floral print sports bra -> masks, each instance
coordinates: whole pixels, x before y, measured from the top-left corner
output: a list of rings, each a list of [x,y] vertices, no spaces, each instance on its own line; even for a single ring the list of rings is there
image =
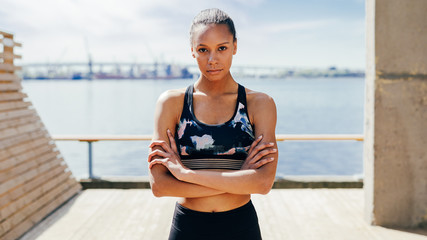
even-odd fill
[[[238,95],[234,114],[232,118],[226,122],[221,124],[215,125],[206,124],[199,121],[194,115],[193,102],[193,92],[194,86],[190,85],[186,90],[185,95],[184,104],[180,120],[176,127],[176,132],[175,137],[178,150],[183,164],[190,169],[225,169],[236,170],[240,169],[246,158],[251,144],[254,140],[254,129],[249,120],[247,109],[245,88],[239,84],[238,87]]]

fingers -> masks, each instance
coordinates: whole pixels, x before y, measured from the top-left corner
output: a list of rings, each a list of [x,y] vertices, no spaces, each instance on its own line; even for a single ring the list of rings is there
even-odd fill
[[[275,160],[274,159],[272,156],[271,158],[269,158],[263,159],[259,161],[252,165],[251,166],[252,169],[257,169]]]
[[[274,143],[270,142],[272,143],[261,143],[257,146],[251,151],[249,153],[247,157],[247,159],[253,158],[253,157],[261,151],[267,148],[270,148],[274,146]]]
[[[153,168],[151,167],[154,166],[156,164],[160,164],[166,166],[167,168],[166,161],[167,163],[167,159],[156,159],[154,160],[149,163],[149,169]]]
[[[154,142],[153,140],[149,146],[149,148],[154,148],[152,147],[158,146],[162,147],[164,151],[168,152],[172,151],[172,150],[169,145],[169,144],[164,141],[160,140],[155,140]]]
[[[154,161],[153,157],[157,156],[162,157],[164,158],[169,156],[169,154],[161,150],[157,149],[158,150],[155,150],[149,153],[148,158],[148,162]]]
[[[167,133],[169,138],[172,150],[177,154],[178,154],[178,151],[174,137],[169,129],[167,129]]]
[[[264,157],[265,156],[270,154],[273,153],[277,152],[277,149],[273,148],[268,148],[270,149],[265,149],[261,151],[258,152],[249,162],[250,164],[254,164]]]
[[[263,137],[263,135],[261,135],[256,138],[258,139],[255,139],[251,145],[249,151],[248,149],[249,154],[256,146],[261,140]]]

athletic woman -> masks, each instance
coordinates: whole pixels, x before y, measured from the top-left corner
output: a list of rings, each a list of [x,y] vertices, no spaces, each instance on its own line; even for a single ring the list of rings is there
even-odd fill
[[[265,94],[248,89],[237,83],[230,73],[233,57],[237,50],[237,40],[233,22],[227,14],[218,9],[208,9],[199,13],[193,20],[190,31],[191,51],[192,55],[197,61],[201,74],[197,81],[186,88],[166,91],[159,97],[156,107],[154,133],[149,156],[150,181],[153,194],[157,197],[168,196],[180,197],[176,205],[169,239],[261,239],[261,235],[256,212],[251,201],[251,194],[267,194],[270,190],[275,178],[278,155],[275,137],[276,109],[273,99]]]

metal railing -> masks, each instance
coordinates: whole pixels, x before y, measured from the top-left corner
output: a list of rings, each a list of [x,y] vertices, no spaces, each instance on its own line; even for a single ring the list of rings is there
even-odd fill
[[[93,174],[92,143],[100,141],[152,141],[152,135],[53,135],[52,138],[57,141],[73,141],[88,142],[88,161],[89,179],[97,178]],[[276,140],[279,141],[298,140],[302,141],[321,140],[336,140],[340,141],[347,140],[360,141],[364,141],[364,136],[359,134],[276,134]]]

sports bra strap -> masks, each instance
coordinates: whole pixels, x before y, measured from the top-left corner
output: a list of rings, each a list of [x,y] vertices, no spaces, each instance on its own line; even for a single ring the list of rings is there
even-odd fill
[[[192,111],[193,111],[192,106],[193,108],[192,102],[193,104],[193,98],[194,84],[192,84],[188,86],[185,92],[185,98],[184,96],[185,102],[185,107],[186,107]],[[246,105],[246,94],[245,89],[242,85],[238,84],[238,93],[237,102],[241,102],[245,107]]]
[[[193,93],[192,95],[193,91],[193,84],[192,84],[188,86],[185,93],[185,97],[184,108],[190,109],[191,105],[192,106],[191,102],[192,104]]]
[[[246,98],[246,94],[245,89],[242,85],[238,84],[238,97],[237,101],[242,103],[247,108]]]

